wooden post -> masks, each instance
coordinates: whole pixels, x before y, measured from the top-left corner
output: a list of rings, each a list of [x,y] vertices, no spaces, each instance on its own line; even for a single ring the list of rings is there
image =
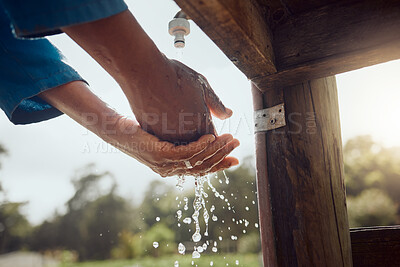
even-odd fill
[[[274,88],[262,94],[253,84],[254,106],[255,110],[271,107],[281,103],[285,103],[286,126],[263,133],[256,133],[257,179],[259,202],[261,232],[264,260],[264,266],[330,266],[334,267],[343,266],[352,266],[351,249],[346,207],[341,138],[336,82],[334,76],[310,81],[285,88]]]

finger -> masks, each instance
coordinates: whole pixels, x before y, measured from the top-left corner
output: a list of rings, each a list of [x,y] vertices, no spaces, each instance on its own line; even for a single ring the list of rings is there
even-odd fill
[[[229,168],[233,166],[237,166],[239,164],[239,160],[233,157],[225,157],[222,161],[215,166],[211,168],[208,172],[208,173],[212,173],[221,171]]]
[[[208,173],[212,173],[221,171],[229,168],[233,166],[237,166],[239,164],[239,160],[233,157],[225,157],[223,160],[209,170],[203,172],[199,172],[195,170],[189,169],[179,168],[181,169],[175,169],[172,171],[165,171],[161,172],[165,175],[161,175],[162,177],[166,177],[178,175],[189,175],[198,176],[198,175],[202,176]]]
[[[194,167],[198,165],[200,165],[205,161],[210,158],[230,142],[233,140],[233,136],[230,134],[223,134],[225,135],[218,136],[215,141],[205,148],[206,149],[202,152],[189,159],[189,163]]]
[[[234,139],[231,141],[225,146],[221,149],[212,157],[204,162],[200,165],[188,170],[192,173],[205,173],[209,172],[212,168],[216,166],[221,162],[222,162],[227,155],[231,153],[234,149],[240,145],[240,142],[236,139]]]
[[[212,113],[213,115],[222,120],[231,117],[233,113],[232,110],[226,107],[215,93],[213,90],[205,77],[201,75],[199,75],[200,80],[203,84],[204,91],[205,97],[205,101],[208,107]]]
[[[172,161],[181,161],[190,159],[206,150],[215,140],[216,138],[215,136],[211,134],[201,136],[197,141],[189,143],[190,144],[177,146],[168,147],[168,149],[163,152],[167,153]]]

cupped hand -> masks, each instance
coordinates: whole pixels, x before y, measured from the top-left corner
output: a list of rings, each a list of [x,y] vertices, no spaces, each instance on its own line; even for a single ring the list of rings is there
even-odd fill
[[[197,140],[186,145],[175,145],[166,141],[162,141],[155,136],[148,133],[142,129],[136,122],[125,117],[121,117],[116,124],[117,134],[113,135],[113,139],[112,144],[125,153],[135,158],[163,177],[178,175],[203,175],[207,173],[222,170],[238,164],[238,160],[233,157],[227,157],[239,144],[238,140],[233,138],[231,134],[226,134],[216,137],[212,134],[204,135]]]
[[[131,104],[131,107],[138,121],[144,130],[156,136],[162,140],[178,144],[188,143],[197,140],[202,136],[206,134],[216,134],[214,126],[212,122],[211,113],[221,119],[229,118],[232,114],[232,110],[226,107],[215,93],[205,77],[178,61],[172,60],[162,56],[156,66],[148,66],[145,74],[138,75],[135,79],[136,86],[131,86],[134,93],[126,95]]]

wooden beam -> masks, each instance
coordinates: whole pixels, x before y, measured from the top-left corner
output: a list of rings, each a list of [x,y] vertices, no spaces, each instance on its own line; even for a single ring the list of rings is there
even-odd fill
[[[262,11],[255,0],[174,0],[182,9],[219,47],[227,56],[248,78],[252,79],[260,76],[264,76],[276,72],[270,34],[270,31],[264,18]]]
[[[288,0],[282,1],[268,0],[174,0],[181,7],[219,47],[238,68],[263,91],[273,88],[297,84],[309,80],[333,75],[400,58],[400,0],[358,0],[322,1],[318,0],[304,1],[303,7],[299,0]],[[275,17],[271,12],[285,10],[284,17],[276,21],[271,21],[270,17]],[[272,35],[268,22],[273,28]]]
[[[274,49],[278,73],[263,78],[259,77],[254,80],[262,89],[266,89],[293,84],[306,80],[324,77],[400,58],[400,0],[364,0],[356,2],[344,1],[290,17],[287,21],[274,29]]]
[[[352,266],[350,240],[346,209],[341,137],[336,82],[334,77],[308,81],[300,84],[284,88],[276,88],[266,92],[261,96],[264,109],[281,103],[285,103],[286,126],[281,128],[262,133],[256,133],[256,140],[264,140],[256,146],[263,144],[266,148],[257,148],[256,160],[257,164],[257,179],[262,239],[263,247],[269,244],[270,248],[263,248],[264,266],[322,266],[327,267]],[[269,264],[270,257],[276,257],[277,264]],[[254,103],[260,103],[259,95],[255,94]],[[268,221],[272,219],[272,227]],[[266,253],[273,249],[273,253]],[[272,228],[273,234],[265,234],[271,232]]]
[[[352,248],[353,263],[354,267],[392,267],[399,266],[400,260],[400,226],[390,226],[386,227],[371,227],[350,229]]]
[[[264,265],[265,266],[278,266],[276,252],[277,251],[274,236],[274,224],[272,212],[271,199],[269,184],[270,184],[267,166],[267,151],[266,134],[256,134],[255,137],[256,161],[257,191],[258,206],[263,208],[259,208],[260,228],[261,241]],[[255,111],[263,109],[264,105],[263,95],[253,82],[252,84],[253,106]]]

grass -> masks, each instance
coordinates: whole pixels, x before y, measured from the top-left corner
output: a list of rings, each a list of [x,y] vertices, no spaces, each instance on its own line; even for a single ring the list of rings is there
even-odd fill
[[[192,259],[191,255],[184,255],[186,256],[176,255],[166,256],[158,258],[148,258],[128,260],[115,260],[97,261],[77,263],[62,264],[60,267],[173,267],[176,260],[179,262],[179,267],[190,267],[194,266],[203,267],[210,266],[210,262],[212,261],[214,267],[232,266],[253,267],[257,267],[261,266],[259,256],[256,254],[233,254],[213,255],[203,255],[198,259]],[[240,264],[236,265],[236,260],[238,260]],[[194,261],[194,265],[192,265],[192,260]]]

